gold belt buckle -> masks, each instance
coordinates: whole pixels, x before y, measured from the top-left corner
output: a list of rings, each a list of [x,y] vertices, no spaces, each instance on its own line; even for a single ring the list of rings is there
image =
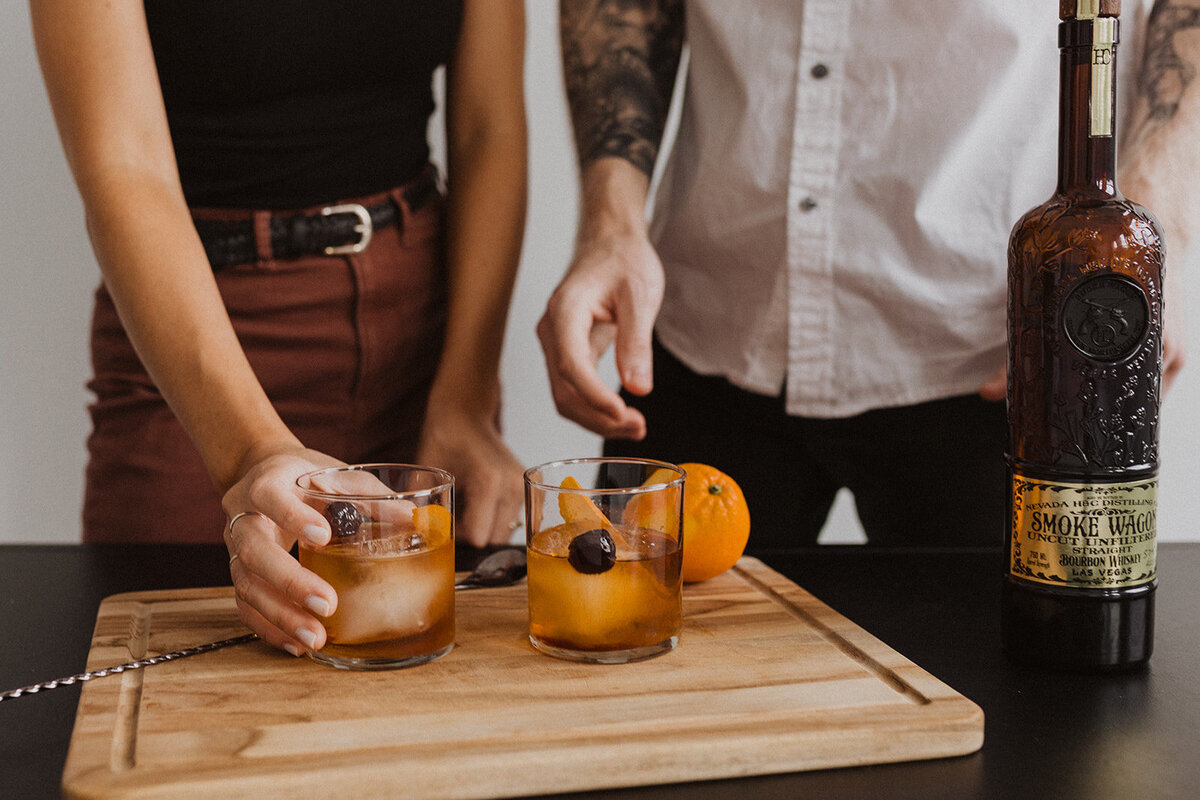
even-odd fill
[[[345,213],[352,213],[358,217],[359,223],[352,228],[360,236],[359,241],[350,244],[324,247],[324,253],[328,255],[351,254],[362,252],[368,245],[373,235],[373,225],[369,213],[365,207],[359,204],[342,204],[323,208],[320,212],[322,216]]]

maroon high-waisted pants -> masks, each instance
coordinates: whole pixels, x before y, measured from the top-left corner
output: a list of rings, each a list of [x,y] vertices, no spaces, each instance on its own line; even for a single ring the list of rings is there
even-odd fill
[[[429,388],[439,359],[445,324],[446,280],[442,245],[444,209],[440,196],[412,212],[402,186],[392,192],[351,200],[371,208],[390,196],[401,209],[399,224],[376,231],[368,247],[360,254],[277,261],[271,257],[269,241],[259,237],[259,260],[218,270],[216,279],[239,339],[259,379],[286,424],[306,446],[349,462],[413,461]],[[83,517],[83,540],[90,542],[220,542],[226,520],[217,494],[196,450],[142,366],[125,333],[105,287],[97,289],[90,341],[94,375],[89,385],[96,398],[90,409],[93,429],[89,437]],[[265,231],[269,211],[195,210],[193,216],[211,219],[254,219],[258,230]]]

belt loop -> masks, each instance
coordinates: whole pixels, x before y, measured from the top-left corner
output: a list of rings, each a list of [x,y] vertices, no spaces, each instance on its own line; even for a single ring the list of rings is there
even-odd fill
[[[410,246],[410,236],[412,217],[413,213],[405,196],[406,185],[389,190],[388,195],[399,211],[398,226],[398,232],[402,246]]]
[[[271,212],[266,210],[256,210],[253,214],[256,253],[259,261],[268,262],[274,260],[271,231]]]

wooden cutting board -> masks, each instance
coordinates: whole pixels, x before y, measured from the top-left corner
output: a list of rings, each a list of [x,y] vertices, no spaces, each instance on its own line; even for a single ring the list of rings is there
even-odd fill
[[[291,798],[316,795],[352,798],[485,798],[688,781],[951,756],[973,752],[983,745],[983,714],[979,708],[759,561],[744,557],[736,568],[710,581],[684,587],[685,624],[678,650],[648,661],[618,666],[583,665],[539,655],[527,641],[525,586],[458,593],[457,649],[435,663],[392,672],[349,673],[286,656],[257,641],[85,683],[62,780],[66,798]],[[107,598],[100,607],[88,670],[240,634],[231,588],[123,594]]]

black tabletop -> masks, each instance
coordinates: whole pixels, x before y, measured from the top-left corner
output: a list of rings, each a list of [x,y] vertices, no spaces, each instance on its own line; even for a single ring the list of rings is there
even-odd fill
[[[1149,668],[1130,674],[1090,676],[1040,672],[1008,663],[999,648],[1000,552],[989,550],[894,551],[844,546],[828,546],[760,556],[770,565],[982,707],[986,718],[983,750],[965,757],[661,787],[647,787],[572,796],[614,798],[955,798],[1174,799],[1200,796],[1200,665],[1200,628],[1193,621],[1200,606],[1200,544],[1160,544],[1156,650]],[[117,592],[228,584],[226,557],[222,547],[150,546],[7,546],[0,548],[0,691],[83,671],[100,599]],[[56,797],[80,691],[76,685],[0,703],[0,799],[27,800]]]

